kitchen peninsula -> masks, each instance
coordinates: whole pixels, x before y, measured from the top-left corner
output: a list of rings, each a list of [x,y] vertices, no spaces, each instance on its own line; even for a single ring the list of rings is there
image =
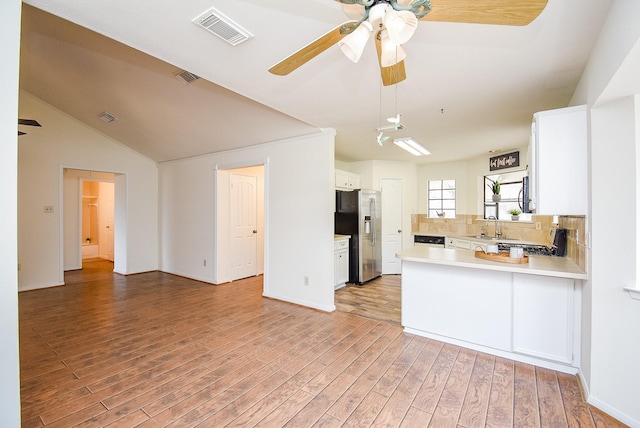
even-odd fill
[[[587,279],[587,275],[567,257],[529,256],[529,263],[517,264],[502,263],[475,258],[475,251],[415,246],[400,251],[397,255],[402,261],[402,324],[407,332],[497,355],[569,373],[576,373],[579,366],[581,297],[582,281]]]

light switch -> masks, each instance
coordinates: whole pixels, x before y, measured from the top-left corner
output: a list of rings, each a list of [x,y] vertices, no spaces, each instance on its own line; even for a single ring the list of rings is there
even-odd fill
[[[54,210],[53,206],[49,205],[45,205],[47,206],[44,206],[44,212],[47,213],[53,213],[54,211]]]

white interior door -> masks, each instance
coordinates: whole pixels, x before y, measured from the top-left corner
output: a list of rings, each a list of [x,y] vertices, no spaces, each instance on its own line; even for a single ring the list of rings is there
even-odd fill
[[[257,226],[256,193],[257,181],[256,177],[232,173],[230,179],[230,188],[231,210],[230,214],[231,236],[231,281],[257,275]]]
[[[100,218],[100,257],[114,262],[114,183],[110,182],[99,182]]]
[[[382,215],[382,234],[383,238],[382,247],[382,274],[401,274],[401,261],[394,255],[403,248],[402,237],[402,208],[403,204],[402,189],[403,184],[402,179],[392,178],[382,178],[381,183]]]

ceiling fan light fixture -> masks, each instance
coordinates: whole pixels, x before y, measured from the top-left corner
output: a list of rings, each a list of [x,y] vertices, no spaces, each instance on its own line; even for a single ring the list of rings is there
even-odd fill
[[[369,15],[368,20],[374,28],[383,28],[383,22],[385,17],[388,12],[393,11],[392,7],[388,3],[382,2],[373,6],[369,11]]]
[[[398,146],[407,151],[415,156],[429,155],[431,154],[426,148],[416,141],[411,137],[407,137],[401,138],[394,139],[394,143]]]
[[[381,55],[380,62],[382,67],[390,67],[395,65],[402,61],[406,58],[406,53],[400,44],[399,46],[391,40],[388,35],[386,31],[382,31],[380,35],[381,49]]]
[[[417,28],[418,20],[414,13],[406,10],[400,11],[391,10],[386,13],[383,21],[389,37],[396,45],[402,45],[411,39]]]
[[[364,48],[373,30],[371,24],[364,20],[353,32],[342,39],[338,44],[339,47],[346,57],[350,59],[352,62],[357,63],[363,54]]]

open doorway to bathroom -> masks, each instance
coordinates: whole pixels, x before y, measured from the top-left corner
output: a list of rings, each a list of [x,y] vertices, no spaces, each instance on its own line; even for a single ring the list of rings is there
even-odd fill
[[[117,256],[115,249],[116,231],[115,183],[117,174],[105,172],[66,168],[63,172],[63,225],[64,271],[83,269],[83,262],[101,260],[110,263],[113,271],[113,263]]]
[[[82,258],[83,262],[88,259],[104,259],[113,262],[114,258],[114,185],[113,181],[98,181],[82,179],[81,214],[81,232]]]

